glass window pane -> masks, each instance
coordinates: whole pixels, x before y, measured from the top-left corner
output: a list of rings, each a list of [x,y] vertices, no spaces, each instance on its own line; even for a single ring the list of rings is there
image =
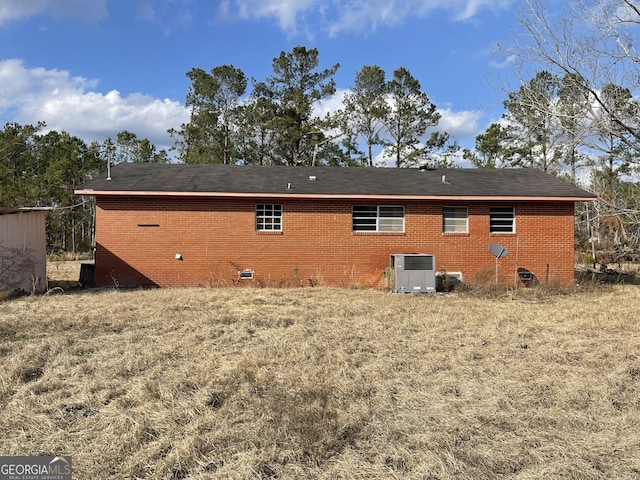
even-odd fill
[[[373,206],[353,206],[352,213],[352,231],[358,231],[404,232],[404,206]]]
[[[375,206],[354,206],[353,209],[354,214],[378,213],[377,212],[377,207]]]
[[[353,218],[371,218],[375,219],[377,216],[377,207],[373,206],[353,206]]]
[[[261,231],[282,231],[282,205],[272,204],[258,204],[256,207],[256,230]]]
[[[403,223],[404,223],[402,218],[381,218],[379,223],[379,227],[380,231],[391,232],[403,232]]]
[[[443,232],[448,233],[466,233],[468,230],[468,211],[467,207],[443,207]]]
[[[495,233],[514,233],[515,229],[515,207],[490,207],[490,232]]]
[[[373,224],[374,228],[377,223],[377,219],[375,218],[356,218],[352,221],[354,225],[365,225],[369,226]]]
[[[400,206],[389,207],[385,206],[381,206],[380,209],[380,216],[383,217],[404,217],[404,207]]]
[[[376,231],[376,224],[369,224],[371,225],[363,224],[358,224],[354,223],[353,226],[353,231]]]

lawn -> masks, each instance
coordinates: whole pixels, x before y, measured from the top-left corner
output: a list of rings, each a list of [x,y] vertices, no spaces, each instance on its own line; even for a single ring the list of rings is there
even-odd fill
[[[497,478],[628,479],[640,477],[640,289],[636,286],[606,286],[568,293],[543,290],[476,294],[398,295],[379,291],[320,288],[280,289],[239,289],[91,290],[19,298],[0,303],[0,451],[3,455],[72,455],[76,479],[259,479],[478,479]]]

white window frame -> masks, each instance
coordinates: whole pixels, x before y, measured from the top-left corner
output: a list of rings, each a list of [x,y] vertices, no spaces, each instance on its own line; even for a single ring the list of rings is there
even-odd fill
[[[468,207],[464,206],[443,206],[442,211],[442,232],[445,234],[465,234],[469,232],[469,220]]]
[[[352,232],[400,233],[404,233],[405,229],[405,207],[401,205],[352,205]],[[389,213],[397,212],[401,209],[401,216]]]
[[[515,207],[511,206],[494,206],[490,207],[489,218],[489,230],[491,234],[512,234],[516,232],[516,216]],[[507,213],[507,210],[511,212],[510,217]],[[510,229],[504,229],[508,227],[510,223]],[[501,209],[501,213],[497,211]]]
[[[257,232],[269,232],[273,231],[282,232],[282,216],[283,209],[281,204],[256,204],[255,211],[255,227]]]

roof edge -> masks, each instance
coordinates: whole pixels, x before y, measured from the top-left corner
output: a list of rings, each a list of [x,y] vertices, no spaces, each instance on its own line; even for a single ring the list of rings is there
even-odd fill
[[[119,197],[130,196],[153,197],[192,197],[215,198],[271,198],[300,199],[358,199],[381,200],[446,200],[469,201],[545,201],[562,202],[595,201],[597,196],[590,197],[586,196],[466,196],[444,195],[378,195],[344,194],[262,193],[205,192],[173,192],[151,191],[100,191],[83,189],[74,191],[75,195],[96,196],[114,196]]]
[[[47,212],[53,210],[53,207],[0,207],[0,215],[11,214],[21,213],[40,212]]]

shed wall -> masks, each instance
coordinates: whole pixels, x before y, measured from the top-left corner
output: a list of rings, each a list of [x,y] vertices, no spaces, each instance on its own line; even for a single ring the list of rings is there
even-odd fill
[[[25,211],[0,215],[0,245],[3,251],[5,270],[5,281],[26,292],[31,292],[35,286],[35,291],[44,291],[46,287],[46,242],[45,211]],[[29,266],[19,272],[11,273],[11,278],[7,278],[6,266],[14,260],[16,256],[26,256],[30,258]]]

